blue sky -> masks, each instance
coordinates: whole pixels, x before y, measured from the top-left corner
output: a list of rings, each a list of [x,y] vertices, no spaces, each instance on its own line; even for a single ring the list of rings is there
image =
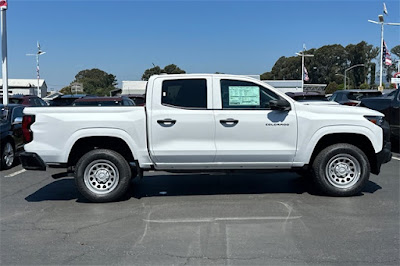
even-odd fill
[[[41,77],[45,79],[49,88],[60,89],[69,84],[81,69],[99,68],[117,76],[118,81],[127,80],[139,80],[145,69],[152,67],[152,63],[162,66],[173,63],[190,73],[209,73],[220,72],[236,74],[260,74],[270,70],[277,59],[281,56],[291,56],[301,50],[304,42],[308,49],[336,43],[345,45],[362,41],[378,46],[380,39],[380,29],[378,25],[367,23],[368,19],[377,20],[383,9],[383,1],[288,1],[134,1],[74,1],[39,1],[9,0],[9,8],[7,12],[9,78],[36,78],[35,59],[25,55],[36,51],[36,41],[40,41],[43,50],[48,53],[41,57]],[[389,49],[400,44],[400,26],[385,26],[385,40]],[[385,1],[389,14],[384,19],[388,22],[400,22],[400,1]]]

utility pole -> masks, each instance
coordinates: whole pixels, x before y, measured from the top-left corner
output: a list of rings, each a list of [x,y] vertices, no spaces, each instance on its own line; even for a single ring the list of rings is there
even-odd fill
[[[1,27],[2,49],[2,66],[3,96],[3,104],[4,106],[8,105],[8,74],[7,53],[7,32],[6,21],[6,17],[7,5],[8,7],[7,1],[0,1],[1,15]]]
[[[302,65],[301,69],[302,77],[301,76],[302,84],[302,91],[304,91],[304,78],[305,70],[304,61],[304,57],[314,57],[314,55],[309,54],[305,54],[306,48],[304,43],[303,45],[303,50],[301,52],[297,53],[294,53],[297,55],[302,57]]]
[[[379,90],[382,91],[383,91],[383,49],[384,43],[383,45],[384,39],[384,25],[389,25],[400,26],[400,23],[385,23],[384,20],[384,16],[382,15],[378,15],[379,21],[368,20],[368,22],[381,25],[381,29],[380,54],[380,81]],[[387,11],[385,3],[384,5],[383,12],[387,15],[388,12]]]
[[[36,54],[25,54],[28,56],[36,56],[37,68],[36,67],[37,73],[37,93],[36,95],[41,98],[42,97],[40,87],[40,72],[39,59],[40,55],[42,55],[46,53],[47,52],[43,52],[40,47],[40,43],[38,41],[37,44],[37,48],[38,50]]]

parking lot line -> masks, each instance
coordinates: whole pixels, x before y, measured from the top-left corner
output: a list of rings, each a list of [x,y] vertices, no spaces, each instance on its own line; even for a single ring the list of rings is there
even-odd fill
[[[20,170],[11,174],[5,176],[6,178],[15,176],[19,174],[23,173],[27,170],[23,169],[21,170]]]
[[[144,219],[145,222],[156,223],[198,223],[209,222],[228,221],[245,221],[266,220],[287,220],[298,219],[302,217],[303,216],[295,216],[289,217],[285,216],[279,217],[274,216],[270,217],[224,217],[210,218],[188,219],[164,219],[156,220]]]
[[[398,160],[400,161],[400,158],[399,158],[392,156],[393,159]]]

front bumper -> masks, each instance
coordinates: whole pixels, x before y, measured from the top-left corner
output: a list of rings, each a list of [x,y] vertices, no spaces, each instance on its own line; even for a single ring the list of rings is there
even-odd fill
[[[375,167],[372,168],[371,171],[374,174],[379,174],[380,172],[381,165],[390,161],[392,157],[391,147],[390,136],[390,127],[387,121],[386,120],[382,126],[383,132],[383,146],[382,150],[378,153],[376,155],[376,162]]]
[[[36,170],[45,171],[46,169],[46,165],[39,155],[35,153],[26,152],[22,152],[20,155],[20,160],[22,165],[24,169],[29,170]]]

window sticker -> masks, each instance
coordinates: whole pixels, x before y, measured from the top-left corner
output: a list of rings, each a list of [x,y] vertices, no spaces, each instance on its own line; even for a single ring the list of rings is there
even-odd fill
[[[229,86],[229,105],[232,106],[260,106],[260,90],[258,86]]]

